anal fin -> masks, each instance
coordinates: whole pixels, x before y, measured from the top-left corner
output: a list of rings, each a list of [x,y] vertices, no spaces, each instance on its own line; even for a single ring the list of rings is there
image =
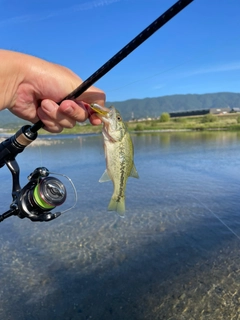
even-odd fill
[[[99,180],[99,182],[102,182],[100,183],[110,181],[111,179],[108,174],[107,169],[106,169],[103,174]]]

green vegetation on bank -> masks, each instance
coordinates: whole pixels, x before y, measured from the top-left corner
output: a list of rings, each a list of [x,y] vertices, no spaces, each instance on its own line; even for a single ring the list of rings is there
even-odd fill
[[[168,130],[240,130],[240,118],[239,114],[235,114],[217,115],[208,114],[203,116],[179,117],[174,118],[170,118],[168,114],[165,114],[163,118],[155,120],[135,121],[127,122],[128,128],[130,132],[145,131]],[[72,129],[64,129],[63,133],[67,134],[82,133],[101,133],[101,126],[93,126],[89,124],[82,126],[77,126]]]
[[[128,126],[130,131],[155,130],[240,130],[240,119],[239,115],[235,114],[218,115],[206,114],[208,115],[200,116],[182,117],[170,118],[169,121],[162,122],[161,119],[157,120],[152,120],[135,123],[131,121]]]
[[[130,132],[149,131],[172,130],[202,130],[200,131],[209,130],[229,130],[240,131],[240,115],[232,113],[233,114],[217,115],[209,114],[202,116],[178,117],[174,118],[170,118],[168,114],[166,113],[158,119],[139,121],[134,121],[126,122]],[[77,125],[71,129],[65,129],[61,132],[64,134],[84,134],[101,133],[102,129],[102,126],[93,126],[90,124],[86,124],[82,125]],[[6,132],[10,133],[14,133],[21,127],[17,127]],[[42,129],[38,132],[41,134],[49,134],[44,130]]]

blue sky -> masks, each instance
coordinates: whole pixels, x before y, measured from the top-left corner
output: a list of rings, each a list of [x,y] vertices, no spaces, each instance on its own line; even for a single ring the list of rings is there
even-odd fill
[[[240,0],[195,0],[95,84],[106,92],[108,101],[121,101],[133,98],[155,97],[174,94],[223,92],[240,92]],[[78,74],[83,80],[87,78],[153,21],[177,1],[175,0],[39,0],[0,0],[0,40],[2,48],[24,52],[68,67]]]

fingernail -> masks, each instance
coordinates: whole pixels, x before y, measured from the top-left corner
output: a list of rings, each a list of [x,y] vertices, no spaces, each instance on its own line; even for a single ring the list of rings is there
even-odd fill
[[[46,100],[42,102],[42,106],[44,109],[45,110],[48,112],[50,112],[54,111],[55,107],[55,104],[49,100]]]
[[[74,109],[70,106],[68,106],[64,111],[66,112],[64,113],[71,115],[73,113]]]

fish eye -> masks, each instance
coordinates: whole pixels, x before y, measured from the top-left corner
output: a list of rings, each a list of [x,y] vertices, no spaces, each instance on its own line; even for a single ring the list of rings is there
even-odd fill
[[[122,120],[120,115],[118,115],[117,118],[118,121],[121,121]]]

